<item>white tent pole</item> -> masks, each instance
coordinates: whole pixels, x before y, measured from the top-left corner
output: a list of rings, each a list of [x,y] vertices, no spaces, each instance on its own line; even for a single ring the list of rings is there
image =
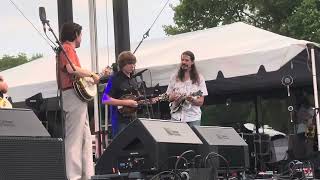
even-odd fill
[[[98,58],[98,51],[97,28],[96,9],[96,1],[94,0],[88,0],[89,10],[89,18],[90,38],[90,44],[91,58],[92,70],[93,72],[97,72],[99,71]],[[100,130],[99,125],[100,121],[99,123],[98,98],[98,97],[97,94],[94,98],[94,118],[95,130],[95,134]],[[100,151],[97,149],[101,149],[98,139],[100,139],[101,138],[99,132],[98,134],[98,138],[95,138],[96,152],[96,157],[98,157],[102,154],[99,154]]]
[[[316,71],[315,57],[314,46],[312,46],[311,49],[311,53],[312,69],[313,84],[314,96],[315,105],[316,115],[316,125],[317,129],[318,143],[318,152],[320,149],[320,131],[319,116],[319,112],[318,114],[319,109],[318,94],[317,80]]]

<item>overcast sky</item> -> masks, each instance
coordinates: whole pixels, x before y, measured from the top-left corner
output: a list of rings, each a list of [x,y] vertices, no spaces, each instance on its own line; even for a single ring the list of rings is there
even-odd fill
[[[14,55],[20,52],[27,53],[29,56],[36,53],[41,53],[45,55],[54,55],[50,47],[47,43],[32,26],[21,14],[9,0],[3,0],[0,9],[0,21],[2,25],[0,29],[0,37],[1,41],[0,56],[7,54]],[[150,26],[160,11],[167,1],[168,0],[128,0],[129,6],[130,36],[131,43],[140,41],[143,35]],[[43,35],[42,25],[39,19],[38,13],[38,9],[41,5],[46,8],[47,19],[50,20],[50,23],[55,32],[58,33],[57,8],[57,0],[12,0],[23,13]],[[112,0],[97,0],[98,37],[99,49],[106,49],[114,46],[112,6]],[[90,49],[89,34],[89,21],[88,0],[73,0],[73,20],[83,26],[83,41],[82,46],[79,50]],[[167,5],[163,12],[151,30],[149,39],[161,38],[165,36],[162,26],[165,25],[173,24],[173,10]],[[169,4],[177,4],[179,0],[170,0]],[[131,47],[132,51],[135,47]]]

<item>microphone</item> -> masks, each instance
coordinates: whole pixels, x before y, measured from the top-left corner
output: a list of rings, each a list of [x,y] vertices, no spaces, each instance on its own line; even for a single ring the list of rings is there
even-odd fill
[[[43,28],[44,32],[46,32],[46,28],[45,27],[46,23],[50,22],[46,19],[46,12],[44,7],[39,7],[39,16],[42,23],[43,24]]]
[[[148,70],[149,69],[146,69],[142,70],[138,72],[137,73],[132,75],[131,78],[134,78],[138,76],[141,76],[144,72]]]

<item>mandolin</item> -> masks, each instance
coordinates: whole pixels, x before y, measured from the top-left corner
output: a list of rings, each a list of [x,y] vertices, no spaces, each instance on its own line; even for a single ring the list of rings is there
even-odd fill
[[[162,94],[158,95],[160,96],[153,97],[149,99],[140,99],[143,97],[138,97],[132,94],[127,94],[120,97],[120,99],[124,100],[128,100],[129,99],[137,101],[138,105],[146,105],[155,103],[159,101],[168,101],[169,97],[166,93]],[[118,110],[121,114],[125,115],[129,115],[137,112],[138,107],[119,106],[118,106]]]
[[[186,100],[188,96],[187,95],[183,95],[179,97],[178,100],[174,101],[169,104],[171,114],[172,113],[174,113],[180,111],[182,107],[186,105]],[[202,96],[203,92],[200,90],[196,92],[190,94],[189,96],[197,97],[198,96]]]

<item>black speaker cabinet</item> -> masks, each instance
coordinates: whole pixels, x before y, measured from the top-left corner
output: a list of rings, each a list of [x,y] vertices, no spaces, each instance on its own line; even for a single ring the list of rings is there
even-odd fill
[[[1,109],[0,107],[0,136],[6,136],[27,137],[50,137],[50,136],[48,132],[37,117],[32,110],[28,109]]]
[[[222,156],[227,160],[229,164],[229,168],[235,170],[239,169],[240,170],[246,169],[249,165],[249,161],[248,146],[246,143],[233,128],[229,127],[207,126],[194,126],[193,129],[194,131],[199,137],[203,142],[203,145],[201,145],[199,151],[204,158],[211,152],[217,153]],[[214,161],[214,166],[221,170],[226,168],[226,164],[224,160],[213,154],[212,153],[212,157]]]
[[[155,120],[141,119],[132,122],[114,139],[97,162],[95,167],[96,171],[96,174],[108,174],[119,171],[122,172],[128,172],[137,171],[141,172],[148,171],[156,171],[162,169],[166,169],[175,167],[169,164],[170,160],[176,161],[173,156],[178,156],[188,150],[193,150],[195,151],[202,142],[192,130],[187,123],[176,122],[172,121],[165,121]]]
[[[64,148],[64,144],[62,139],[52,138],[32,110],[26,109],[0,109],[0,179],[7,180],[61,180],[66,179],[65,175]]]
[[[7,180],[65,180],[65,168],[64,164],[63,143],[62,139],[48,138],[20,137],[0,137],[0,179]]]

